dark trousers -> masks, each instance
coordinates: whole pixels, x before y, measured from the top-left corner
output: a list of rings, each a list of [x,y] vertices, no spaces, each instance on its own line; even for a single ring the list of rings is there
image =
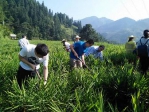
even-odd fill
[[[147,71],[149,67],[149,57],[140,57],[141,70],[143,71],[143,74],[147,75]]]
[[[23,69],[20,65],[19,68],[17,72],[17,77],[16,75],[17,81],[18,83],[20,88],[22,88],[22,83],[26,84],[28,79],[31,78],[35,78],[36,72],[32,71],[30,71]]]

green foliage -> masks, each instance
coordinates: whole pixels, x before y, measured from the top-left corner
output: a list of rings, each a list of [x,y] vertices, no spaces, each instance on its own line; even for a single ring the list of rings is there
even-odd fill
[[[34,0],[4,0],[6,1],[2,0],[0,2],[0,24],[4,24],[6,26],[10,28],[13,33],[17,34],[17,37],[20,38],[20,35],[27,35],[28,39],[32,40],[33,39],[53,40],[61,40],[63,36],[69,40],[72,38],[72,32],[71,32],[67,30],[65,32],[65,29],[69,29],[74,32],[74,34],[79,32],[81,28],[81,23],[75,24],[75,30],[73,27],[73,23],[74,23],[73,19],[68,17],[66,14],[58,13],[53,14],[53,13],[49,8],[49,11],[47,7],[45,7],[44,2],[41,5],[38,1]],[[64,28],[60,27],[63,26]]]
[[[86,63],[90,69],[78,69],[70,70],[69,61],[69,53],[64,50],[60,41],[29,40],[31,41],[29,42],[35,44],[39,43],[43,43],[47,44],[50,50],[49,71],[49,76],[48,81],[46,86],[43,85],[43,80],[39,81],[38,77],[29,81],[27,86],[26,86],[21,90],[18,85],[16,81],[16,74],[19,64],[18,53],[19,51],[18,40],[2,40],[2,44],[0,44],[0,79],[0,111],[8,112],[13,111],[18,112],[22,111],[39,112],[49,112],[47,111],[56,112],[127,112],[138,111],[145,112],[149,110],[148,104],[149,98],[149,89],[148,76],[144,77],[140,73],[138,69],[138,63],[133,60],[134,55],[132,57],[124,52],[124,45],[115,45],[104,43],[94,43],[98,45],[103,44],[107,47],[104,51],[105,60],[103,61],[96,59],[91,56],[86,58]],[[42,68],[40,71],[41,76],[43,77],[42,72]]]
[[[22,34],[23,35],[27,35],[28,39],[31,40],[60,40],[64,38],[68,40],[73,40],[75,35],[79,35],[81,36],[83,40],[88,40],[86,39],[92,38],[96,41],[106,41],[100,34],[96,33],[94,29],[91,26],[87,25],[82,29],[81,21],[73,21],[73,18],[69,18],[66,14],[58,13],[53,14],[53,12],[44,5],[44,1],[41,5],[38,1],[34,0],[1,0],[0,3],[0,24],[2,24],[9,29],[11,30],[9,31],[5,30],[6,34],[1,33],[2,37],[9,36],[11,32],[17,35],[17,38],[20,39]]]
[[[3,40],[6,39],[6,41],[9,37],[10,33],[11,32],[7,26],[4,26],[0,24],[0,40],[3,39]]]
[[[96,32],[92,27],[90,24],[86,24],[82,29],[83,30],[81,30],[79,35],[82,37],[80,38],[84,40],[93,39],[95,41],[99,41],[99,38],[101,38],[99,34],[97,33]]]

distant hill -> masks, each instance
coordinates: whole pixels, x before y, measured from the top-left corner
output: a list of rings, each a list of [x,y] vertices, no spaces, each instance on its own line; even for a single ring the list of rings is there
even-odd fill
[[[80,20],[83,27],[84,26],[87,24],[91,24],[93,28],[97,28],[103,25],[113,22],[113,20],[108,19],[104,17],[100,18],[99,18],[95,16],[90,16],[92,17],[88,17]]]
[[[87,22],[83,19],[80,21],[84,22],[81,24],[85,24],[85,21],[87,25],[88,24],[91,24],[95,30],[101,34],[105,38],[110,41],[115,41],[119,43],[124,43],[128,40],[128,36],[132,35],[136,36],[136,41],[140,40],[139,39],[143,34],[143,30],[148,29],[149,27],[149,18],[140,20],[138,21],[136,21],[130,18],[127,18],[127,17],[119,19],[120,20],[113,21],[109,19],[105,18],[105,22],[107,20],[109,21],[107,22],[100,23],[99,20],[95,22],[95,21],[93,22],[92,16],[89,23],[89,20],[90,16],[87,20]]]

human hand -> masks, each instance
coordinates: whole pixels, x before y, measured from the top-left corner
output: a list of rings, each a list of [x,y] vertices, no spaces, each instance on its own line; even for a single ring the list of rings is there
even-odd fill
[[[82,64],[85,65],[86,65],[84,60],[83,62],[82,60]]]
[[[85,65],[83,65],[83,68],[87,68],[87,66]]]
[[[30,66],[33,70],[34,72],[36,69],[36,65],[32,64],[30,64]]]
[[[44,80],[44,85],[48,84],[47,83],[47,80]]]

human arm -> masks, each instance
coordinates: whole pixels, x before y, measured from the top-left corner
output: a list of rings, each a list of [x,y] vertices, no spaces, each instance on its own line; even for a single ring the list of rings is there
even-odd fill
[[[46,85],[48,76],[48,66],[44,66],[43,69],[44,81],[44,85]]]
[[[136,42],[134,42],[134,49],[138,48],[137,47]]]
[[[79,58],[78,55],[74,49],[73,45],[74,44],[70,45],[70,48],[71,50],[77,58]]]
[[[25,59],[25,58],[20,55],[19,56],[19,60],[23,62],[29,66],[34,70],[36,69],[36,66],[31,63]]]
[[[102,62],[103,58],[103,52],[102,51],[98,53],[98,57]]]
[[[130,42],[131,44],[131,46],[129,48],[134,50],[134,48],[135,50],[137,46],[135,41]]]
[[[84,54],[82,56],[82,64],[85,65],[85,61]]]
[[[26,64],[31,68],[33,69],[31,70],[35,70],[36,69],[36,65],[35,65],[31,63],[25,58],[27,55],[27,48],[24,48],[20,51],[19,56],[19,60]]]
[[[49,58],[49,54],[46,54],[48,55],[44,57],[43,65],[43,69],[44,81],[44,85],[46,85],[48,77],[48,68]]]

